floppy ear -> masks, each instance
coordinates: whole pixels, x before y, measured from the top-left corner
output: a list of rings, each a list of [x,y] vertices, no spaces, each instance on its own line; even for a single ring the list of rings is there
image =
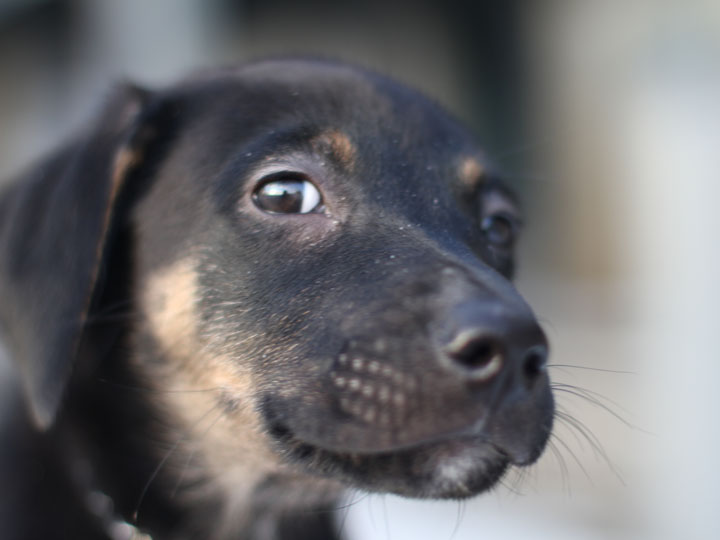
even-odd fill
[[[133,86],[124,86],[112,95],[98,119],[84,137],[50,157],[0,194],[0,330],[11,359],[16,364],[29,401],[30,409],[38,427],[47,428],[54,419],[78,349],[82,332],[98,277],[115,208],[126,178],[139,161],[147,134],[143,126],[150,94]]]

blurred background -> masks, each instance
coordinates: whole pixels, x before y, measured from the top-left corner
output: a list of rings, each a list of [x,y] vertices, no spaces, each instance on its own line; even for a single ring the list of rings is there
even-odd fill
[[[495,492],[462,504],[407,501],[393,497],[350,495],[340,521],[352,540],[572,539],[720,539],[720,476],[716,469],[720,452],[720,355],[715,348],[720,327],[720,248],[720,3],[716,1],[501,1],[425,0],[382,2],[375,0],[0,0],[0,178],[9,178],[83,124],[114,82],[127,78],[150,86],[168,83],[196,67],[231,63],[269,55],[316,54],[350,60],[386,72],[434,96],[475,131],[491,158],[506,171],[525,202],[528,225],[521,249],[519,285],[541,319],[553,343],[552,371],[565,421],[558,424],[552,447],[534,468],[509,477]]]

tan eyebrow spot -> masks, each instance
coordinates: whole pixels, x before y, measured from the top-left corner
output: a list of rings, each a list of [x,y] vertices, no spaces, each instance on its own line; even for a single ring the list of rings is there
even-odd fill
[[[485,169],[481,163],[476,158],[468,157],[461,161],[459,169],[459,176],[464,185],[471,189],[475,188],[483,182],[485,173]]]
[[[314,142],[323,151],[332,154],[335,159],[342,164],[349,167],[355,162],[357,151],[355,146],[347,135],[337,130],[331,130],[325,132],[318,136]]]

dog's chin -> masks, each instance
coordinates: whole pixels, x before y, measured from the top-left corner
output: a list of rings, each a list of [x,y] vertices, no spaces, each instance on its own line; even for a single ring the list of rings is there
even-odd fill
[[[463,499],[472,497],[493,487],[504,476],[512,461],[497,447],[478,437],[444,439],[394,451],[365,452],[337,451],[304,442],[285,431],[285,436],[276,442],[288,461],[314,475],[333,478],[353,488],[374,492],[390,493],[412,498]]]

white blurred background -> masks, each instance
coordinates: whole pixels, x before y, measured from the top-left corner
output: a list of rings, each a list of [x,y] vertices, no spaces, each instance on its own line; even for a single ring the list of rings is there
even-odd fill
[[[563,0],[494,2],[419,0],[413,2],[252,0],[0,0],[0,177],[7,179],[84,122],[113,82],[124,77],[152,85],[168,82],[194,67],[239,61],[269,54],[316,53],[353,60],[387,72],[434,95],[475,130],[493,159],[509,172],[524,201],[529,222],[521,251],[519,287],[535,308],[552,341],[552,380],[561,385],[557,400],[576,425],[559,422],[552,448],[533,469],[511,476],[495,492],[462,504],[405,501],[397,498],[351,494],[340,521],[352,540],[572,539],[720,539],[720,392],[719,320],[720,283],[720,2],[608,0],[601,2]]]

